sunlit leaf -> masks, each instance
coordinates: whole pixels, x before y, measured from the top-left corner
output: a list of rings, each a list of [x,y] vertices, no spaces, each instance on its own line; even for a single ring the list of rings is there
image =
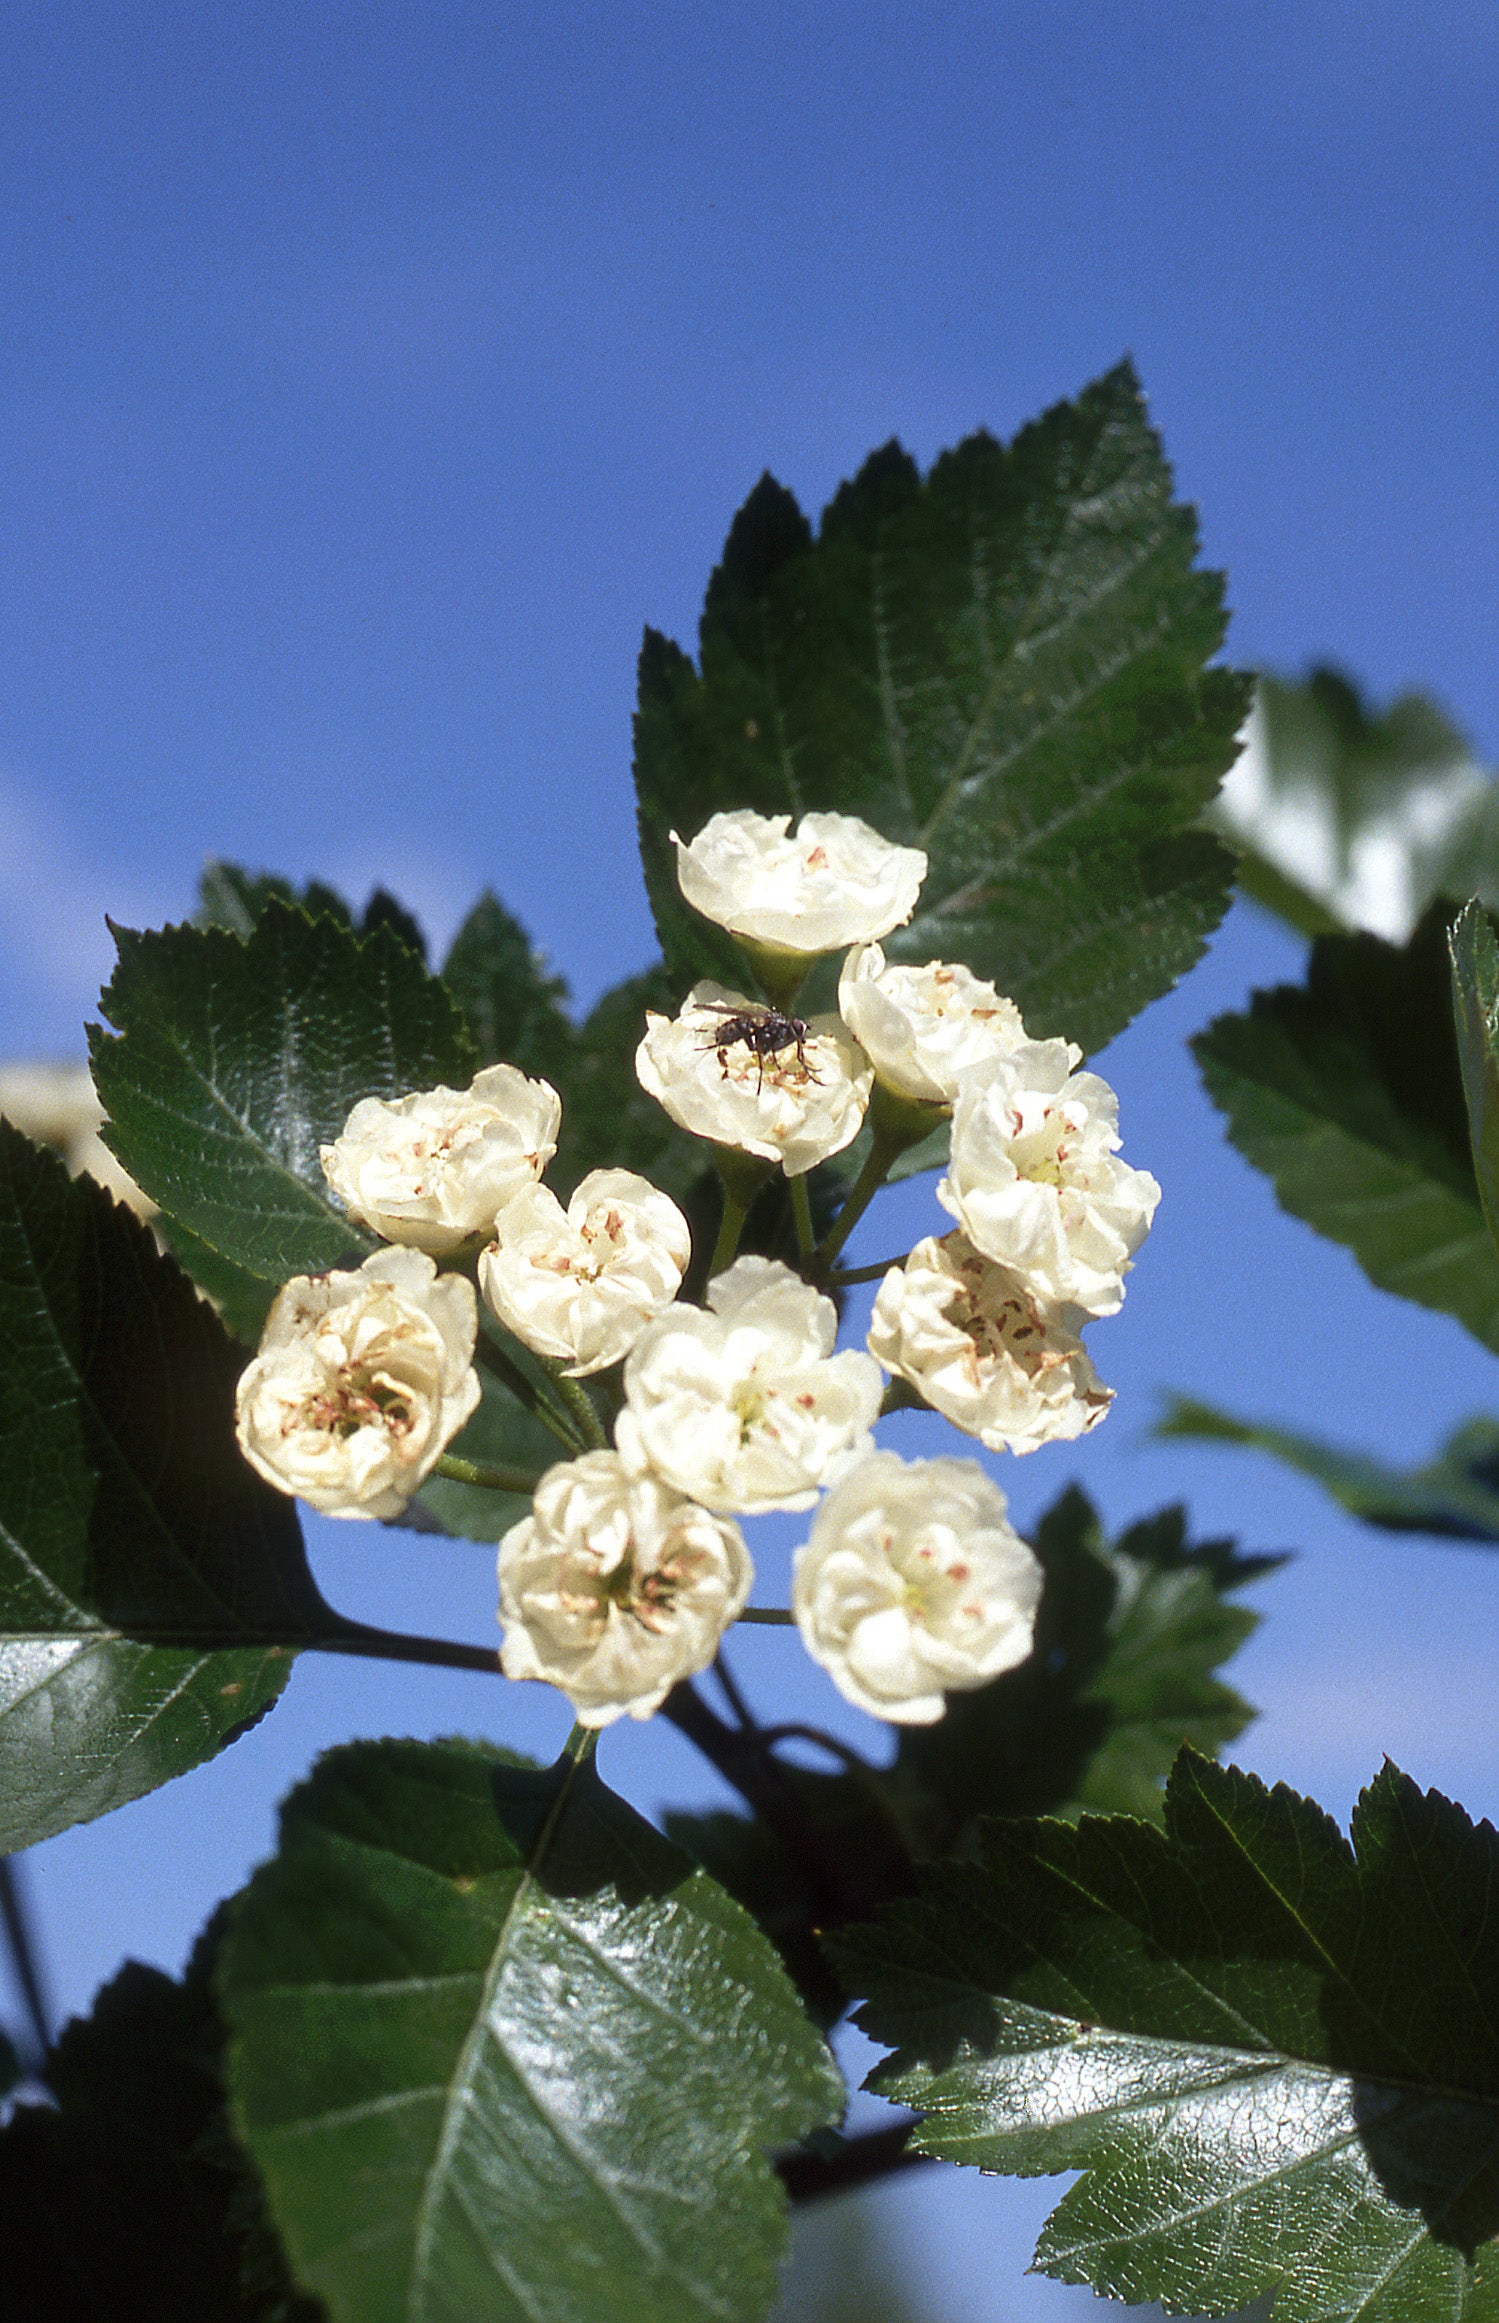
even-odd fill
[[[1274,2289],[1276,2323],[1489,2323],[1499,2312],[1499,1912],[1499,1836],[1388,1766],[1358,1803],[1351,1846],[1311,1802],[1185,1751],[1168,1788],[1165,1831],[1129,1818],[990,1824],[977,1862],[929,1867],[917,1897],[838,1945],[868,2035],[894,2051],[871,2085],[926,2116],[913,2135],[921,2151],[1021,2176],[1082,2171],[1043,2229],[1035,2263],[1045,2273],[1133,2302],[1159,2297],[1170,2310],[1225,2314]]]

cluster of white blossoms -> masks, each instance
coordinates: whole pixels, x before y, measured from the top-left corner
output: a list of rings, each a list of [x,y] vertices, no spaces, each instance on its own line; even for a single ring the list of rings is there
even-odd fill
[[[585,1449],[549,1468],[498,1549],[503,1670],[559,1686],[588,1727],[645,1715],[714,1658],[722,1631],[744,1610],[753,1570],[736,1517],[817,1510],[795,1566],[792,1612],[807,1648],[849,1700],[887,1720],[922,1724],[941,1715],[947,1694],[985,1684],[1031,1651],[1041,1568],[1007,1521],[1005,1495],[973,1460],[904,1460],[873,1445],[888,1374],[991,1451],[1028,1452],[1093,1427],[1111,1403],[1077,1334],[1088,1320],[1114,1313],[1160,1194],[1153,1178],[1118,1159],[1117,1100],[1068,1042],[1030,1040],[1015,1004],[962,964],[890,962],[880,942],[913,915],[927,859],[845,815],[765,818],[747,810],[714,816],[689,845],[674,836],[683,898],[734,937],[775,1006],[719,983],[699,982],[674,1018],[651,1013],[635,1060],[639,1082],[689,1133],[796,1181],[872,1127],[873,1155],[858,1183],[872,1191],[893,1153],[951,1117],[951,1160],[936,1192],[958,1229],[923,1241],[880,1282],[865,1351],[838,1348],[831,1259],[868,1195],[861,1191],[824,1252],[793,1266],[723,1246],[701,1305],[679,1295],[693,1255],[688,1223],[670,1197],[627,1169],[594,1169],[564,1204],[542,1179],[557,1149],[562,1104],[550,1086],[501,1063],[462,1090],[361,1101],[321,1161],[349,1218],[391,1244],[353,1270],[288,1283],[239,1388],[239,1440],[260,1474],[330,1515],[397,1515],[477,1406],[478,1289],[494,1318],[560,1383],[608,1373],[615,1448]],[[791,1015],[797,982],[820,956],[843,952],[837,1014]]]

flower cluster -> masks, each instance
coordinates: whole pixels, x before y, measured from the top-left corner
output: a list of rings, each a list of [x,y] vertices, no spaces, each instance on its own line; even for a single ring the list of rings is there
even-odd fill
[[[686,1298],[693,1237],[676,1203],[632,1171],[594,1169],[564,1203],[542,1180],[557,1147],[562,1102],[547,1084],[500,1063],[469,1087],[363,1100],[321,1157],[328,1184],[352,1220],[387,1244],[357,1268],[287,1284],[239,1388],[239,1441],[260,1474],[329,1515],[391,1517],[402,1510],[479,1404],[480,1305],[533,1359],[538,1398],[575,1454],[548,1469],[498,1548],[503,1670],[559,1686],[587,1727],[652,1713],[676,1684],[709,1666],[754,1577],[737,1517],[815,1510],[795,1566],[792,1612],[807,1648],[850,1701],[888,1720],[920,1724],[941,1716],[948,1693],[984,1685],[1030,1652],[1042,1578],[1036,1558],[1007,1522],[1005,1495],[974,1460],[902,1458],[873,1446],[887,1375],[992,1451],[1027,1452],[1092,1428],[1110,1405],[1078,1332],[1115,1310],[1160,1194],[1153,1178],[1119,1160],[1116,1097],[1064,1040],[1030,1040],[1015,1003],[961,963],[888,960],[880,942],[912,917],[927,861],[846,815],[765,818],[745,810],[716,816],[677,855],[682,896],[735,938],[769,1002],[717,982],[696,984],[674,1018],[651,1012],[635,1059],[639,1081],[680,1127],[717,1148],[728,1187],[751,1169],[797,1181],[865,1135],[869,1152],[848,1207],[822,1249],[809,1248],[811,1209],[801,1188],[799,1263],[733,1252],[734,1197],[711,1277]],[[936,1194],[957,1230],[925,1239],[883,1275],[864,1350],[837,1348],[834,1252],[898,1152],[950,1118],[951,1157]],[[793,1015],[797,984],[824,954],[844,953],[836,1014]],[[599,1407],[580,1380],[600,1379],[615,1441],[605,1447]]]

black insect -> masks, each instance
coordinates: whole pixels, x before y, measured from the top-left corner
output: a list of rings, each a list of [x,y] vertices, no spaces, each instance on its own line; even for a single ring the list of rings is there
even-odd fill
[[[763,1089],[764,1068],[767,1058],[773,1060],[793,1048],[799,1066],[810,1080],[819,1081],[806,1056],[805,1043],[812,1029],[806,1021],[767,1006],[716,1001],[704,1004],[722,1019],[712,1038],[703,1045],[716,1049],[722,1067],[727,1072],[727,1050],[738,1043],[747,1046],[759,1061],[758,1089]]]

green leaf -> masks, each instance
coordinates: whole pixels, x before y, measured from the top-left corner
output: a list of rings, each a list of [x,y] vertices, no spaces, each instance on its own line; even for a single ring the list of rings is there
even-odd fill
[[[1431,700],[1414,692],[1399,696],[1386,711],[1375,710],[1341,672],[1320,666],[1301,684],[1261,677],[1244,754],[1202,820],[1240,854],[1240,884],[1305,934],[1360,927],[1394,941],[1405,942],[1432,899],[1440,895],[1459,900],[1475,892],[1499,904],[1499,791],[1463,736]]]
[[[442,971],[444,983],[464,1013],[482,1066],[505,1061],[562,1089],[576,1035],[565,1011],[567,987],[533,951],[526,933],[488,889],[472,909],[454,941]]]
[[[869,2002],[857,2021],[895,2054],[871,2084],[927,2116],[914,2135],[921,2150],[1010,2174],[1083,2173],[1044,2227],[1035,2262],[1042,2271],[1132,2302],[1160,2297],[1171,2310],[1225,2314],[1274,2289],[1276,2323],[1490,2323],[1499,2311],[1499,1918],[1499,1836],[1388,1766],[1359,1801],[1350,1845],[1310,1801],[1184,1752],[1171,1778],[1164,1832],[1127,1818],[989,1825],[980,1862],[930,1868],[919,1898],[839,1945],[846,1974]]]
[[[233,1388],[243,1358],[174,1263],[158,1254],[149,1231],[85,1177],[70,1182],[56,1158],[0,1123],[0,1849],[14,1850],[127,1802],[211,1757],[279,1696],[296,1649],[334,1624],[306,1569],[294,1507],[255,1476],[237,1452],[232,1429]]]
[[[1024,1664],[973,1693],[951,1695],[945,1717],[932,1727],[901,1729],[894,1759],[882,1773],[857,1779],[788,1769],[815,1832],[824,1892],[818,1895],[770,1831],[738,1815],[672,1816],[668,1829],[756,1915],[822,2022],[841,2014],[842,1997],[815,1938],[815,1929],[869,1913],[910,1886],[914,1861],[970,1849],[982,1813],[1077,1814],[1089,1808],[1160,1817],[1162,1782],[1183,1740],[1211,1752],[1239,1735],[1254,1713],[1216,1673],[1256,1626],[1257,1616],[1232,1601],[1233,1593],[1281,1561],[1242,1556],[1226,1541],[1189,1542],[1181,1509],[1166,1509],[1107,1542],[1090,1501],[1074,1486],[1042,1517],[1032,1539],[1046,1576],[1033,1653]],[[829,1881],[844,1900],[830,1910]]]
[[[830,503],[815,542],[792,497],[766,476],[740,512],[708,589],[700,631],[700,672],[677,645],[648,630],[640,662],[636,777],[645,874],[666,958],[678,984],[707,971],[744,982],[731,941],[687,911],[677,892],[670,829],[690,838],[716,810],[747,806],[768,814],[830,809],[858,814],[892,840],[924,847],[931,867],[914,920],[886,943],[899,959],[959,959],[1015,996],[1036,1036],[1063,1033],[1096,1050],[1193,964],[1226,905],[1231,862],[1194,823],[1229,765],[1248,702],[1248,680],[1207,665],[1225,633],[1220,580],[1196,570],[1193,512],[1172,501],[1172,479],[1127,363],[1023,431],[1008,448],[980,433],[939,459],[925,480],[898,445],[886,445]]]
[[[1318,1483],[1343,1507],[1363,1521],[1392,1531],[1426,1533],[1454,1539],[1499,1543],[1499,1423],[1481,1416],[1470,1419],[1450,1437],[1435,1460],[1408,1472],[1293,1431],[1242,1421],[1192,1398],[1172,1397],[1157,1435],[1223,1442],[1267,1452]]]
[[[1470,902],[1457,917],[1449,933],[1453,1002],[1459,1062],[1468,1118],[1474,1174],[1491,1239],[1499,1246],[1499,948],[1490,918],[1478,902]]]
[[[320,1271],[372,1246],[335,1206],[323,1180],[317,1149],[339,1134],[361,1096],[394,1096],[443,1083],[465,1086],[474,1069],[472,1046],[453,1001],[388,928],[362,940],[329,918],[312,919],[273,897],[248,938],[183,926],[148,934],[116,931],[121,959],[100,1004],[116,1033],[90,1030],[94,1077],[110,1118],[108,1140],[131,1174],[176,1224],[246,1276],[274,1285],[297,1273]]]
[[[1433,908],[1407,948],[1397,949],[1367,935],[1322,938],[1313,946],[1307,983],[1254,994],[1250,1014],[1222,1016],[1193,1042],[1205,1085],[1228,1119],[1229,1135],[1245,1158],[1272,1178],[1281,1206],[1350,1250],[1377,1286],[1453,1315],[1487,1346],[1499,1351],[1499,1257],[1487,1233],[1475,1183],[1452,1018],[1445,926],[1441,907]]]
[[[577,1762],[524,1771],[482,1744],[384,1742],[333,1751],[284,1807],[280,1853],[245,1890],[224,1951],[220,1990],[235,2037],[229,2069],[237,2116],[299,2277],[326,2300],[335,2323],[535,2323],[674,2323],[677,2318],[758,2318],[771,2303],[785,2203],[764,2155],[841,2112],[842,2084],[767,1945],[735,1904]]]
[[[296,2292],[268,2223],[254,2172],[229,2132],[219,2066],[222,2033],[201,1956],[195,1958],[182,1982],[131,1962],[98,1994],[90,2017],[67,2025],[45,2069],[56,2106],[22,2105],[0,2133],[0,2213],[25,2227],[6,2236],[6,2313],[18,2323],[99,2323],[106,2317],[165,2323],[316,2323],[324,2310]]]
[[[322,882],[312,881],[299,891],[290,880],[270,873],[251,873],[222,859],[208,858],[199,881],[199,907],[194,924],[204,928],[218,928],[242,937],[250,936],[272,900],[299,906],[310,916],[327,916],[352,929],[355,916],[342,896]]]

